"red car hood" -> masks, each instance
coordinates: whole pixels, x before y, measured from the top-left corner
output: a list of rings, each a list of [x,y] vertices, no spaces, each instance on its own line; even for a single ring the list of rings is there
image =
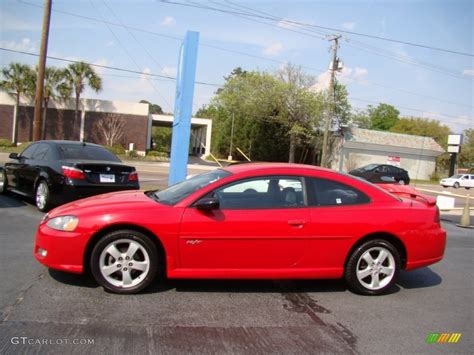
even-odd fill
[[[71,202],[55,209],[49,213],[49,217],[71,214],[77,214],[83,212],[97,210],[103,211],[132,210],[130,209],[136,210],[146,208],[156,208],[161,206],[165,209],[167,206],[158,204],[158,203],[147,196],[144,191],[126,191],[114,192],[95,196]]]

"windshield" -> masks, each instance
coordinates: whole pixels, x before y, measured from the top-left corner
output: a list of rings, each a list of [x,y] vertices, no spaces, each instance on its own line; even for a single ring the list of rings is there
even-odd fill
[[[360,168],[359,170],[364,171],[369,171],[377,167],[380,164],[370,164],[366,166]]]
[[[450,178],[452,179],[459,179],[463,176],[461,175],[455,175]]]
[[[62,159],[87,160],[109,161],[116,162],[121,162],[116,156],[103,147],[83,144],[61,144],[59,147],[59,151]]]
[[[219,169],[206,173],[194,176],[186,180],[171,186],[164,190],[160,191],[154,193],[155,197],[158,198],[159,202],[164,204],[173,205],[177,203],[191,194],[196,191],[218,180],[231,175],[231,173],[220,169]]]

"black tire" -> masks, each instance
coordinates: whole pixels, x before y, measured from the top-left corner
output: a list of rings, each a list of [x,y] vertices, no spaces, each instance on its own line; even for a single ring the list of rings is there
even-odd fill
[[[397,182],[401,185],[407,185],[406,181],[403,179],[401,179]]]
[[[42,179],[37,184],[35,191],[35,204],[39,211],[44,212],[48,212],[51,208],[51,201],[50,190],[46,180]]]
[[[91,272],[95,280],[107,291],[118,294],[135,294],[147,288],[154,280],[157,274],[159,267],[158,252],[153,242],[145,234],[132,230],[119,230],[110,233],[101,238],[94,247],[91,254],[90,265]],[[117,270],[106,277],[101,270],[102,264],[104,268],[108,267],[117,266]],[[130,259],[126,259],[126,254],[132,244],[139,245],[139,249],[131,255]],[[120,257],[115,258],[107,251],[111,245],[114,245],[120,253]],[[148,263],[148,268],[144,271],[133,268],[133,262],[136,266],[140,263],[144,264]],[[131,284],[125,286],[125,273],[129,272]]]
[[[457,189],[458,187],[459,189],[460,185],[458,182],[455,182],[453,186],[453,187]]]
[[[393,286],[397,279],[401,265],[400,256],[396,248],[388,241],[381,239],[375,239],[364,243],[355,249],[349,257],[346,265],[344,277],[350,289],[355,293],[365,295],[380,295],[388,292]],[[372,284],[374,280],[372,274],[368,274],[361,282],[357,274],[369,270],[380,270],[381,267],[389,267],[394,271],[388,276],[382,272],[376,273],[376,277],[381,283],[380,287],[372,287],[366,285],[370,282]],[[374,263],[381,256],[376,254],[378,250],[383,250],[388,253],[382,264],[369,265],[362,257],[369,251],[370,256],[375,257]]]
[[[6,174],[3,168],[0,174],[0,194],[6,194],[7,192],[7,183]]]

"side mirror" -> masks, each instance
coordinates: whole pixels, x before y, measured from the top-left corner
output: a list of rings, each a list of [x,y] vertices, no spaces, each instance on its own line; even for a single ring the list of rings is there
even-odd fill
[[[209,211],[217,209],[219,209],[219,201],[216,197],[213,197],[209,198],[204,198],[200,200],[195,203],[195,207],[199,210],[205,211]]]
[[[9,156],[10,159],[13,159],[18,160],[18,153],[10,153]]]

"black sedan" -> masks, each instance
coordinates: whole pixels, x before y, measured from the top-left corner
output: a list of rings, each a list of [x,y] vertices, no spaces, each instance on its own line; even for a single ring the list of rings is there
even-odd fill
[[[13,160],[5,164],[1,174],[0,189],[3,193],[10,191],[25,196],[34,198],[37,208],[41,211],[48,211],[51,207],[82,198],[114,191],[139,189],[138,175],[134,167],[123,164],[117,157],[102,146],[89,143],[70,141],[38,141],[28,146],[21,154],[11,153],[9,157]]]
[[[392,165],[382,164],[370,164],[363,167],[349,171],[349,174],[356,176],[361,177],[370,182],[375,183],[397,183],[405,185],[409,185],[410,179],[407,171],[401,168]]]

